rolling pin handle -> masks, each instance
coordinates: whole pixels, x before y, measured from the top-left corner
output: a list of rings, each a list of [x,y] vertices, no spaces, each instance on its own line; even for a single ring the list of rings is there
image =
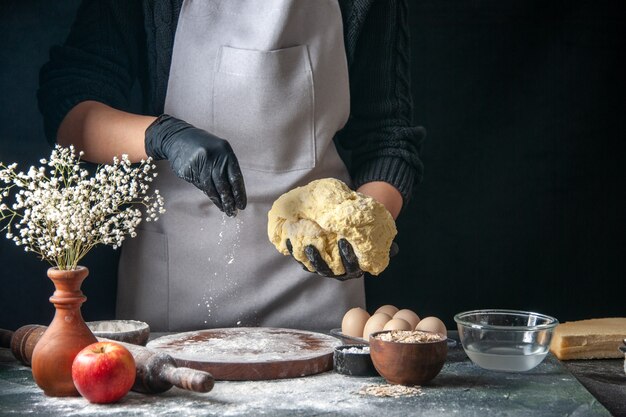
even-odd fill
[[[10,344],[11,350],[16,359],[24,365],[29,366],[31,365],[32,354],[37,343],[47,328],[46,326],[38,325],[26,325],[17,329],[13,334]]]
[[[170,366],[163,367],[162,373],[162,377],[175,386],[183,389],[201,393],[205,393],[211,391],[214,385],[214,378],[210,373],[183,367]]]

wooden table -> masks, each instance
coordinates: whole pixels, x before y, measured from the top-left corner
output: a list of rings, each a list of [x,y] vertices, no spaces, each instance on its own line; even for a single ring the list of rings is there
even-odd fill
[[[205,394],[196,394],[174,388],[162,394],[149,396],[131,392],[120,403],[107,405],[94,405],[81,398],[51,398],[44,395],[34,383],[29,368],[20,365],[7,349],[0,349],[0,416],[132,416],[137,415],[160,416],[232,416],[269,415],[273,417],[334,415],[349,416],[406,416],[410,415],[431,416],[534,416],[626,416],[626,377],[623,370],[623,360],[587,361],[563,364],[551,355],[535,369],[525,373],[500,373],[483,370],[472,364],[460,348],[450,349],[448,360],[441,373],[427,386],[422,387],[421,395],[397,398],[379,398],[357,394],[361,388],[370,384],[385,384],[383,378],[355,378],[328,372],[310,377],[270,381],[244,382],[217,382],[213,391]]]

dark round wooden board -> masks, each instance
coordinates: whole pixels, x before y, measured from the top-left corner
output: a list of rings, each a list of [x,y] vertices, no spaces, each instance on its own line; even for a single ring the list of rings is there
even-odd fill
[[[147,348],[166,353],[173,357],[179,366],[210,372],[216,380],[264,380],[299,377],[328,371],[333,368],[333,350],[342,343],[337,338],[324,334],[301,330],[278,328],[249,327],[201,330],[164,336],[148,342]]]

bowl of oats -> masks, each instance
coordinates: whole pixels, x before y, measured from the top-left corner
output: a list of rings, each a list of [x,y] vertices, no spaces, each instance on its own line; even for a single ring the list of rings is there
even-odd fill
[[[421,385],[435,378],[442,369],[447,357],[447,339],[443,334],[417,330],[388,330],[371,334],[369,339],[370,347],[370,354],[374,365],[379,374],[392,384],[411,385]]]

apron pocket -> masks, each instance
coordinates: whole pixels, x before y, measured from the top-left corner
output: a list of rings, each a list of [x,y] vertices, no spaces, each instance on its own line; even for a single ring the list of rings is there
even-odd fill
[[[312,70],[307,47],[302,45],[273,51],[262,51],[238,49],[226,46],[220,47],[213,89],[213,125],[215,134],[229,141],[234,149],[241,167],[245,169],[267,172],[283,172],[315,168],[314,96]]]
[[[168,243],[166,234],[148,230],[137,230],[139,236],[124,241],[120,257],[118,269],[117,308],[116,315],[121,319],[133,319],[147,322],[154,331],[161,331],[168,330],[169,289],[168,256]]]

